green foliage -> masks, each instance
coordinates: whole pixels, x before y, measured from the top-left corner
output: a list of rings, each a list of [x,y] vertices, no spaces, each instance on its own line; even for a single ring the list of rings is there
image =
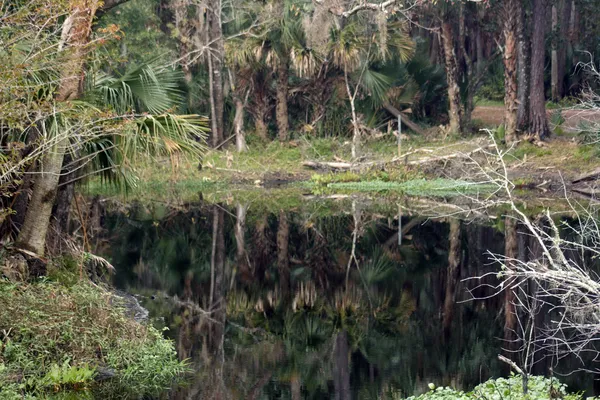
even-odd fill
[[[554,378],[547,378],[540,376],[530,376],[528,379],[527,394],[523,394],[523,378],[519,375],[513,375],[509,378],[504,378],[492,379],[479,385],[469,392],[458,391],[447,387],[442,387],[436,388],[434,384],[429,384],[431,391],[418,396],[409,397],[409,400],[467,400],[471,399],[486,400],[544,400],[554,398],[562,398],[566,400],[581,400],[583,396],[576,394],[567,394],[567,387]]]
[[[491,185],[486,185],[463,181],[437,178],[432,180],[419,179],[402,182],[368,181],[362,182],[332,183],[326,186],[335,190],[339,190],[363,192],[375,192],[398,191],[411,195],[428,195],[445,197],[466,194],[488,193],[495,188]]]
[[[512,155],[518,159],[523,159],[525,156],[530,157],[534,156],[535,157],[540,157],[553,154],[551,150],[543,147],[539,147],[529,142],[525,142],[520,144],[513,152]]]
[[[114,295],[100,287],[81,281],[69,287],[45,279],[33,284],[15,284],[0,280],[0,331],[5,333],[0,342],[0,397],[4,399],[15,395],[45,398],[50,393],[67,393],[71,391],[103,392],[108,399],[112,398],[113,389],[121,395],[125,393],[134,397],[142,393],[155,393],[168,386],[186,370],[185,364],[178,361],[173,344],[163,338],[160,332],[151,327],[142,325],[126,317],[124,313],[116,304]],[[116,376],[108,381],[96,382],[92,379],[98,367],[112,369]]]

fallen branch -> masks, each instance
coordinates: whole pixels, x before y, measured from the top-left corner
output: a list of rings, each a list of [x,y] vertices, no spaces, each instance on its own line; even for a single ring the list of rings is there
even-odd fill
[[[573,180],[572,183],[577,183],[586,181],[597,180],[600,176],[600,168],[597,168],[592,171],[581,175],[580,175]]]

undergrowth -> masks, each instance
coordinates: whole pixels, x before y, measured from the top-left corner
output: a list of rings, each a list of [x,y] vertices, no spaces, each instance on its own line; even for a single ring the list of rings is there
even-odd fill
[[[155,394],[171,386],[186,370],[185,363],[178,361],[173,343],[163,338],[162,333],[151,326],[146,326],[127,318],[116,297],[109,290],[85,280],[67,285],[47,278],[42,278],[34,283],[15,283],[0,279],[0,379],[0,399],[85,398],[100,393],[103,399],[117,399],[138,398],[142,394]],[[110,379],[103,380],[99,379],[105,371],[110,371]]]
[[[568,394],[566,385],[562,384],[555,378],[547,378],[540,376],[529,376],[527,387],[528,389],[527,394],[523,393],[522,377],[518,375],[513,375],[508,378],[491,379],[475,387],[472,391],[466,392],[460,391],[447,387],[440,387],[436,388],[432,383],[429,386],[431,390],[424,394],[417,396],[409,397],[408,400],[521,400],[543,400],[560,398],[566,400],[579,400],[584,398],[579,394]]]

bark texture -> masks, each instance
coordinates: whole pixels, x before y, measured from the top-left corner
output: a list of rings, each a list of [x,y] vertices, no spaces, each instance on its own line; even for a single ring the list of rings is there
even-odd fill
[[[530,99],[530,132],[536,136],[539,140],[543,140],[549,136],[550,132],[546,114],[545,103],[544,78],[544,62],[545,48],[544,43],[545,23],[548,5],[548,0],[533,0],[533,12],[532,17],[533,21],[531,51],[531,76]]]
[[[244,103],[237,95],[234,99],[235,105],[234,127],[236,138],[236,150],[239,152],[243,152],[247,151],[247,147],[244,129],[244,122],[245,108]]]
[[[526,131],[529,126],[529,105],[530,83],[530,75],[531,71],[530,64],[530,50],[529,29],[527,29],[526,18],[523,7],[521,7],[518,23],[518,59],[517,70],[518,80],[518,99],[517,124],[519,131]]]
[[[286,57],[283,56],[277,69],[277,90],[276,97],[277,101],[276,108],[276,116],[278,131],[278,137],[279,141],[283,142],[288,140],[289,123],[288,110],[288,90],[289,68],[288,61]]]
[[[458,72],[458,66],[454,43],[454,31],[451,21],[444,21],[442,24],[442,33],[441,37],[443,44],[445,64],[448,88],[449,112],[449,123],[451,131],[457,133],[462,133],[463,129],[462,122],[462,116],[460,92],[458,81],[459,77]]]
[[[31,200],[28,207],[24,222],[16,242],[17,246],[34,252],[39,255],[43,255],[45,251],[46,236],[55,199],[60,175],[68,142],[68,137],[55,138],[56,143],[42,159],[39,174],[36,176]],[[68,52],[61,75],[61,80],[55,97],[57,102],[63,102],[76,99],[81,96],[85,60],[90,37],[93,20],[99,5],[98,0],[71,0],[71,12],[63,26],[62,39],[66,47],[64,51]]]
[[[504,120],[505,124],[505,137],[507,142],[514,142],[517,138],[517,121],[518,99],[517,63],[518,55],[518,45],[517,41],[519,20],[521,13],[521,5],[520,0],[505,0],[503,4],[504,24],[503,28],[504,44],[504,56],[503,58],[505,73],[504,79],[505,83],[505,94],[504,98],[505,110]]]

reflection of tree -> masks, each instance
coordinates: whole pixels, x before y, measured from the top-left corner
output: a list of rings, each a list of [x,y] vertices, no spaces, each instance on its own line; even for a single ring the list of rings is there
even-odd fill
[[[402,243],[398,243],[398,226],[381,217],[367,214],[314,217],[281,211],[278,215],[254,215],[242,205],[229,212],[219,206],[190,211],[148,210],[132,213],[126,219],[113,217],[111,231],[118,235],[112,258],[122,281],[147,292],[148,287],[178,296],[181,300],[174,309],[162,312],[183,357],[189,357],[196,372],[192,385],[179,389],[176,398],[380,398],[384,389],[411,394],[431,381],[448,384],[459,375],[467,386],[487,377],[496,367],[495,360],[501,328],[495,321],[499,309],[490,302],[455,304],[462,294],[456,289],[461,275],[480,275],[486,265],[473,256],[488,249],[461,249],[461,236],[467,241],[472,235],[487,239],[482,244],[490,247],[499,240],[491,227],[462,224],[457,219],[449,224],[402,217]],[[144,265],[143,281],[128,271],[128,265]],[[355,259],[346,282],[346,274],[355,229]],[[445,329],[452,331],[446,340],[439,334]]]

